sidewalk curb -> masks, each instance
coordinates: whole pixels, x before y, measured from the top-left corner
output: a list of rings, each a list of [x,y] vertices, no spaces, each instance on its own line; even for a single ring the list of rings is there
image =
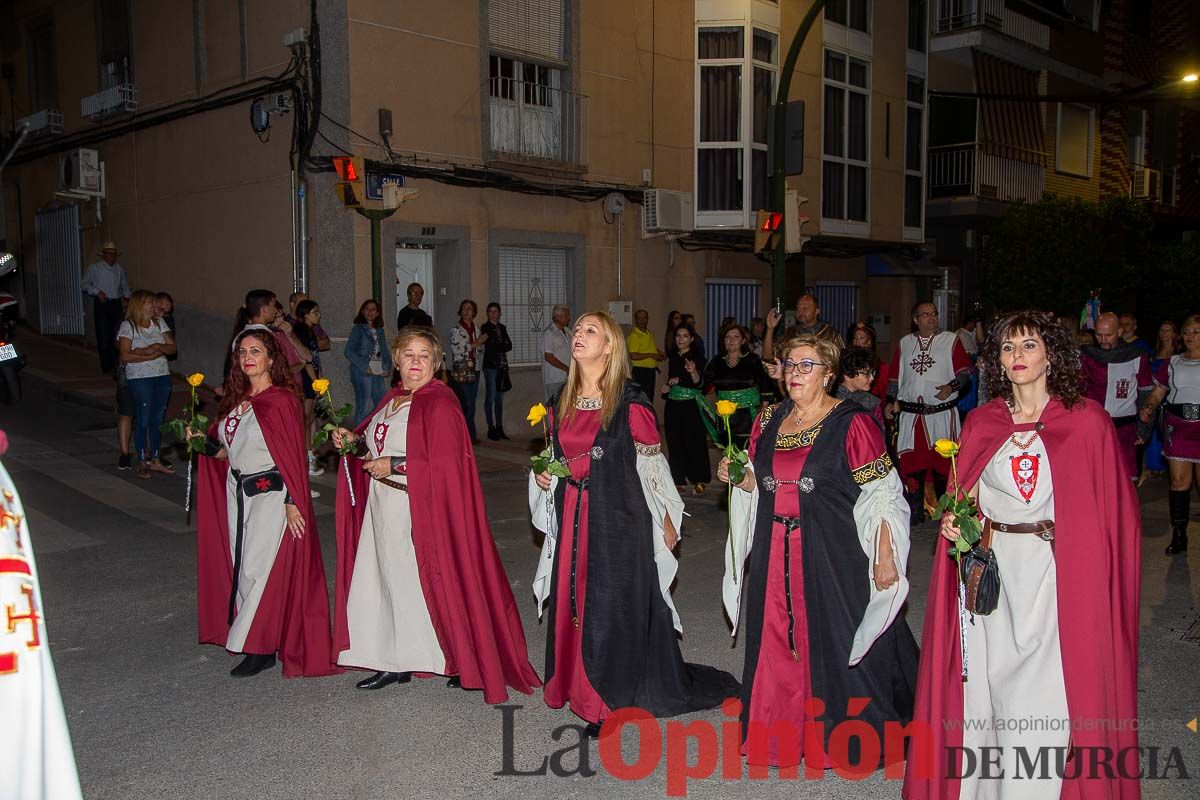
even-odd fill
[[[115,413],[115,386],[113,400],[106,402],[99,397],[89,392],[64,388],[51,377],[34,369],[27,368],[22,371],[22,379],[38,386],[56,399],[99,410]]]

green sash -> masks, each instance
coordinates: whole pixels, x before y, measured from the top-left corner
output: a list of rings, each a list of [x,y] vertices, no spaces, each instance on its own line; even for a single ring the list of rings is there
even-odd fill
[[[745,408],[757,411],[761,403],[761,396],[759,390],[754,387],[744,389],[734,390],[718,391],[716,395],[718,400],[726,400],[734,402],[740,408]]]
[[[685,387],[675,384],[670,387],[667,399],[679,401],[694,400],[700,410],[701,419],[710,436],[714,442],[720,443],[719,435],[716,426],[717,417],[713,409],[704,399],[702,392],[698,389]]]

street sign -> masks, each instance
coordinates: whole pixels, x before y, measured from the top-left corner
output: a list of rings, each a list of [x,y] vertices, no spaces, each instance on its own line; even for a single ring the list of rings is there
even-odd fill
[[[395,184],[402,187],[404,186],[404,180],[402,176],[384,175],[367,171],[365,195],[367,199],[383,201],[383,188],[384,184]]]

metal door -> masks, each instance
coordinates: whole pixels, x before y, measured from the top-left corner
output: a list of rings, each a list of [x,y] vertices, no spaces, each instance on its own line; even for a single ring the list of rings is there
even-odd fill
[[[739,324],[748,328],[753,317],[758,316],[758,304],[761,285],[757,281],[741,280],[711,280],[706,282],[706,325],[704,333],[706,357],[710,358],[723,352],[723,344],[719,339],[720,323],[726,317],[733,317]]]
[[[840,334],[844,336],[850,327],[857,319],[857,285],[849,282],[819,282],[811,288],[820,308],[820,319],[830,325]]]
[[[82,249],[79,208],[74,204],[36,213],[35,224],[40,331],[45,334],[70,335],[81,336],[85,334],[83,304],[81,291],[82,267]]]
[[[425,291],[420,308],[428,313],[436,325],[433,279],[433,250],[397,247],[396,252],[396,306],[397,312],[407,305],[407,286],[412,283],[419,283]]]

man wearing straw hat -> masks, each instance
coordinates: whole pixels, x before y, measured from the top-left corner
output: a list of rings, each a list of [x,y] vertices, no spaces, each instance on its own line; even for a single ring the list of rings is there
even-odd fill
[[[82,280],[81,290],[94,298],[94,318],[96,337],[102,372],[109,373],[114,369],[117,359],[116,335],[124,315],[122,300],[128,300],[131,294],[123,267],[116,261],[121,252],[113,241],[104,243],[98,254],[101,259],[89,265]]]

